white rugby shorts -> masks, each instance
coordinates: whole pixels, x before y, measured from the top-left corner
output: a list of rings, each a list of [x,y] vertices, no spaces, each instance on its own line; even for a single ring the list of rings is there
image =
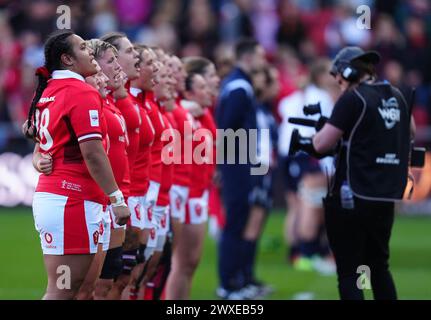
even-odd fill
[[[178,220],[182,223],[186,222],[185,221],[187,199],[188,201],[189,188],[184,186],[172,185],[169,192],[170,204],[170,210],[172,218],[180,219]]]
[[[207,222],[208,218],[208,202],[206,199],[205,195],[201,196],[203,197],[197,198],[189,198],[187,202],[186,209],[186,215],[185,224],[201,224]]]
[[[103,205],[95,202],[55,194],[46,192],[35,192],[33,199],[33,213],[36,230],[39,232],[43,254],[54,255],[91,254],[96,253],[100,235],[100,227],[103,216]]]

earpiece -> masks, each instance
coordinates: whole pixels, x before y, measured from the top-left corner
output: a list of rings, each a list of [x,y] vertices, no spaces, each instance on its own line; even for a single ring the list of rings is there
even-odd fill
[[[344,79],[350,81],[356,81],[357,79],[358,73],[356,69],[350,66],[345,66],[347,67],[343,69],[345,70],[342,70],[341,74]]]

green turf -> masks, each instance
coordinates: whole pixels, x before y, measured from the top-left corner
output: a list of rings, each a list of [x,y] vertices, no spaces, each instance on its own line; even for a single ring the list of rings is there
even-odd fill
[[[43,294],[46,282],[38,236],[33,225],[33,220],[30,209],[8,209],[0,208],[0,299],[39,299]],[[399,217],[395,223],[391,245],[392,254],[391,263],[392,269],[400,299],[431,299],[431,217]],[[295,271],[285,263],[285,257],[286,248],[283,242],[282,235],[283,215],[279,212],[270,216],[260,247],[257,270],[258,277],[274,286],[276,291],[270,298],[275,299],[292,299],[296,294],[306,292],[312,293],[315,299],[337,299],[336,282],[333,276],[327,277],[319,275],[313,272],[301,272]],[[214,299],[217,282],[216,263],[216,242],[208,237],[206,241],[204,255],[194,280],[192,294],[192,299]],[[369,291],[366,296],[370,297]]]

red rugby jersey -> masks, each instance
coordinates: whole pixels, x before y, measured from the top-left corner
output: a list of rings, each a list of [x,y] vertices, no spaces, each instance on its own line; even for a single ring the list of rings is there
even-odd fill
[[[129,143],[127,150],[129,165],[132,169],[138,152],[139,146],[139,132],[141,120],[140,118],[139,109],[132,103],[132,99],[130,93],[129,96],[123,99],[115,100],[114,101],[115,106],[119,109],[124,118],[126,122],[127,132]],[[112,95],[110,95],[110,99],[112,99]]]
[[[193,118],[189,112],[181,106],[181,104],[177,100],[175,109],[170,113],[172,116],[176,124],[176,128],[181,136],[181,141],[179,142],[181,147],[181,163],[174,166],[174,171],[173,175],[172,184],[183,186],[189,186],[190,182],[190,176],[192,168],[191,162],[187,163],[186,162],[185,152],[189,153],[190,161],[193,154],[190,154],[192,150],[186,150],[186,144],[191,146],[192,142],[192,132]]]
[[[128,177],[129,168],[127,151],[126,151],[128,143],[125,120],[120,111],[109,99],[104,99],[103,110],[106,120],[108,132],[108,138],[107,152],[116,181],[120,189],[123,193],[124,197],[128,198],[129,194],[128,186],[125,182],[126,173]]]
[[[200,122],[203,128],[207,128],[212,135],[208,135],[208,141],[211,145],[211,154],[208,156],[212,158],[212,163],[207,164],[207,176],[206,178],[207,188],[209,187],[212,181],[215,169],[216,169],[216,124],[214,118],[210,109],[206,108],[204,114],[197,118]]]
[[[156,204],[159,206],[168,206],[170,202],[169,195],[169,191],[171,187],[172,183],[172,179],[174,170],[174,164],[168,164],[164,161],[162,161],[162,176],[160,188]],[[172,132],[176,125],[174,120],[170,112],[166,112],[163,107],[160,109],[165,125],[165,129],[163,133],[166,137],[163,140],[162,158],[167,155],[166,152],[172,156],[173,149],[173,145],[176,141],[173,140],[174,136]]]
[[[204,153],[203,144],[207,139],[204,133],[206,132],[201,129],[205,129],[202,124],[199,118],[193,118],[193,122],[192,127],[193,131],[192,154],[192,162],[190,178],[189,189],[189,198],[197,198],[202,196],[207,187],[208,173],[208,164],[205,163],[205,159],[208,155]]]
[[[91,140],[102,140],[106,134],[106,125],[102,110],[102,103],[98,91],[84,82],[84,78],[78,74],[67,70],[55,70],[36,107],[35,121],[40,143],[40,153],[45,154],[50,154],[53,160],[53,172],[49,175],[40,175],[38,184],[35,192],[47,192],[105,204],[106,197],[101,189],[91,177],[81,153],[79,143]]]
[[[141,90],[136,88],[130,88],[133,103],[139,110],[141,121],[140,129],[139,148],[135,163],[131,171],[131,186],[130,190],[132,196],[142,196],[146,194],[149,186],[149,171],[151,160],[151,146],[153,142],[155,134],[155,130],[144,106],[144,96]]]
[[[159,110],[159,106],[155,100],[153,92],[149,91],[145,93],[145,101],[144,105],[146,109],[155,130],[154,142],[151,147],[151,158],[150,177],[149,175],[150,180],[161,184],[162,176],[162,169],[161,152],[163,147],[163,143],[160,138],[165,127],[164,121],[162,115]]]

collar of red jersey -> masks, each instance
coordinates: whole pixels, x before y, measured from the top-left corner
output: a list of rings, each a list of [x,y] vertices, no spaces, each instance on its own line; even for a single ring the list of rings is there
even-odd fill
[[[142,91],[141,89],[134,87],[130,87],[130,94],[131,94],[135,97],[137,97],[139,93],[143,92]]]
[[[54,70],[52,74],[52,79],[63,79],[72,78],[85,82],[85,79],[79,74],[69,70]]]

